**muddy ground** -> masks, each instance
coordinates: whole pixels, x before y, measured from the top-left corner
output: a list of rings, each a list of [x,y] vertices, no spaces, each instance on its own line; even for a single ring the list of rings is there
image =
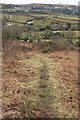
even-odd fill
[[[78,54],[77,50],[63,50],[57,51],[59,50],[54,50],[54,52],[44,53],[43,53],[39,50],[32,49],[32,45],[24,42],[14,41],[12,42],[6,42],[3,46],[3,88],[2,93],[3,91],[3,118],[38,118],[78,118]]]

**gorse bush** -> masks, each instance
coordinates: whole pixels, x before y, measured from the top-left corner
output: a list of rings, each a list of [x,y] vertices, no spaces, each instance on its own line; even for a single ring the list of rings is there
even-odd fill
[[[20,40],[22,38],[18,35],[17,34],[16,39]]]
[[[31,40],[30,38],[29,42],[33,42],[32,38]]]
[[[26,41],[26,43],[29,39],[29,36],[25,36],[27,37],[24,37],[24,41]]]
[[[7,27],[3,27],[2,32],[3,30],[2,34],[2,38],[5,39],[14,39],[12,40],[17,39],[21,39],[21,34],[23,33],[24,29],[23,27],[18,27],[20,26],[12,25],[14,26]]]
[[[73,48],[72,46],[70,50],[74,50],[74,46]]]
[[[52,52],[53,50],[52,49],[48,47],[44,47],[43,49],[42,47],[42,53]]]
[[[45,39],[49,39],[53,37],[54,35],[52,31],[46,31],[45,33],[44,31],[43,38]]]

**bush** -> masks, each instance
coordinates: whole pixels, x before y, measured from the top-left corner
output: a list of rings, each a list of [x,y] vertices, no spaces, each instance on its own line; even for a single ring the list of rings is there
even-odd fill
[[[29,39],[30,38],[26,36],[24,39],[25,42],[26,40],[26,43]]]
[[[3,32],[2,33],[2,37],[5,41],[5,39],[10,39],[15,40],[16,39],[20,40],[21,38],[21,34],[22,34],[24,30],[23,27],[14,25],[13,26],[5,27],[2,28]]]
[[[80,52],[80,49],[77,51]]]
[[[37,42],[40,42],[40,39],[38,39]]]
[[[33,42],[32,38],[31,40],[30,38],[29,42]]]
[[[46,29],[44,28],[40,28],[40,31],[44,31]]]
[[[18,36],[17,34],[16,39],[20,40],[21,39],[19,35]]]
[[[53,52],[53,50],[52,49],[48,47],[44,47],[42,50],[42,53]]]
[[[48,39],[53,38],[53,34],[54,35],[52,31],[46,31],[44,34],[43,39]]]
[[[80,46],[80,40],[78,38],[78,42],[77,43],[79,48]]]
[[[59,35],[60,37],[61,33],[60,32],[56,32],[56,33],[53,34],[55,35]]]
[[[72,46],[70,50],[74,50],[74,48]]]

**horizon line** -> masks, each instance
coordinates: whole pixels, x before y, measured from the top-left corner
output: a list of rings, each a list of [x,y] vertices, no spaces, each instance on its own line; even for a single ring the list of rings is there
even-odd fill
[[[21,5],[34,4],[44,4],[48,5],[46,4],[58,5],[71,5],[75,6],[73,5],[77,6],[80,4],[76,5],[78,4],[69,4],[65,3],[67,4],[59,3],[23,3],[25,4],[19,3],[21,4],[15,3],[0,3],[0,4],[4,4],[17,5]]]

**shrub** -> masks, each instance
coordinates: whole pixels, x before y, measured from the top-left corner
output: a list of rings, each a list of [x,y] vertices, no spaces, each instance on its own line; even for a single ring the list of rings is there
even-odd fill
[[[80,40],[78,40],[77,45],[78,43],[78,47],[80,47]]]
[[[40,39],[38,39],[37,42],[40,42]]]
[[[29,39],[29,37],[27,35],[24,39],[25,42],[26,40],[26,43]]]
[[[49,24],[48,26],[47,24],[46,29],[51,30],[51,26]]]
[[[44,31],[46,29],[44,28],[40,28],[40,31]]]
[[[46,39],[54,38],[53,37],[53,32],[49,31],[46,31],[44,34],[43,38]]]
[[[80,52],[80,48],[78,51]]]
[[[44,47],[43,49],[42,47],[42,53],[52,52],[52,49],[48,47]]]
[[[16,39],[20,40],[21,39],[19,35],[18,36],[17,34]]]
[[[33,42],[32,38],[31,40],[30,38],[29,42]]]
[[[72,46],[70,50],[74,50],[74,48]]]

